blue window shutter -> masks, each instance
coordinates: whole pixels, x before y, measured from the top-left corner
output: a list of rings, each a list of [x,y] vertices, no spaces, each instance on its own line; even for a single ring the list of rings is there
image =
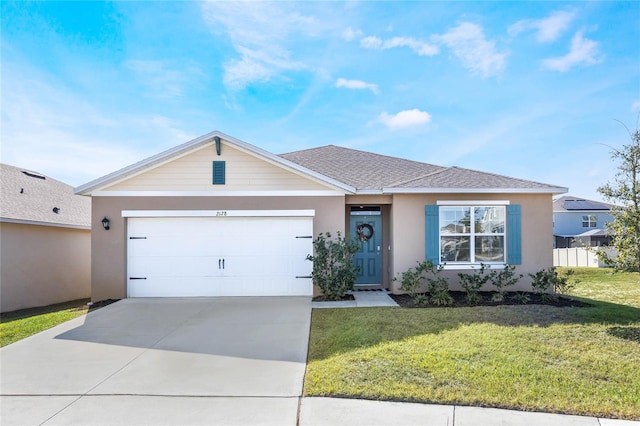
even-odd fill
[[[426,260],[431,262],[436,265],[440,263],[439,225],[439,207],[436,205],[425,205],[425,240],[426,248],[425,253]]]
[[[226,169],[225,161],[213,161],[213,182],[211,182],[215,185],[224,185],[225,183],[225,167]]]
[[[522,264],[521,239],[521,205],[507,205],[507,257],[508,255],[507,263],[514,265]]]

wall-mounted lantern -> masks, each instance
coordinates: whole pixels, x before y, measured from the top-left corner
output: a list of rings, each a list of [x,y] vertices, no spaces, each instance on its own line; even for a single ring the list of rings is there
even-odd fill
[[[215,146],[217,155],[220,156],[221,154],[221,141],[220,137],[216,136],[214,136]]]
[[[102,225],[105,230],[109,230],[110,228],[110,220],[105,216],[102,220]]]

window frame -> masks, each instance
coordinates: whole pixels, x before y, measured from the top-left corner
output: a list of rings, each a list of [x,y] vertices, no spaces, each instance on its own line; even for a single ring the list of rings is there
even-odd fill
[[[598,219],[596,215],[588,214],[586,215],[582,215],[582,227],[585,228],[597,228],[597,219]]]
[[[472,269],[484,264],[491,268],[501,268],[508,264],[509,256],[509,209],[510,202],[507,200],[482,200],[456,201],[446,200],[436,202],[438,210],[438,231],[437,239],[439,260],[439,264],[444,265],[444,269]],[[469,232],[461,233],[443,233],[441,228],[443,213],[443,208],[462,208],[469,209],[469,222],[470,220]],[[481,208],[494,208],[497,207],[502,208],[502,213],[504,229],[500,232],[476,232],[475,227],[475,219],[476,209]],[[469,236],[469,261],[445,261],[442,255],[442,237],[455,237],[456,236]],[[484,236],[494,236],[502,238],[502,260],[494,261],[476,260],[476,238]]]

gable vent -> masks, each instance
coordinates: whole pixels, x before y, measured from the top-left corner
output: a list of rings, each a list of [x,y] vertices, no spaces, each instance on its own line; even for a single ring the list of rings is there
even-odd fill
[[[213,161],[213,185],[225,185],[225,172],[226,166],[225,161]]]

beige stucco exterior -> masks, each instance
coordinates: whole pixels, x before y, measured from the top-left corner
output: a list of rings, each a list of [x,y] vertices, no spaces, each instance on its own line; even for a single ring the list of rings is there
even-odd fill
[[[42,306],[89,297],[91,289],[91,239],[89,230],[60,227],[0,222],[0,299],[1,313],[26,308]]]
[[[415,265],[417,261],[425,260],[425,206],[446,200],[455,201],[467,200],[471,201],[492,200],[502,200],[521,205],[522,209],[522,235],[522,264],[516,266],[516,273],[525,275],[514,290],[530,290],[530,279],[527,273],[533,273],[552,266],[552,249],[553,245],[552,224],[552,194],[423,194],[419,195],[395,195],[393,202],[392,232],[393,236],[392,261],[392,270],[397,274]],[[451,290],[460,290],[457,274],[463,270],[446,270],[442,272],[449,280]],[[391,288],[395,291],[399,290],[400,282],[394,282]]]

